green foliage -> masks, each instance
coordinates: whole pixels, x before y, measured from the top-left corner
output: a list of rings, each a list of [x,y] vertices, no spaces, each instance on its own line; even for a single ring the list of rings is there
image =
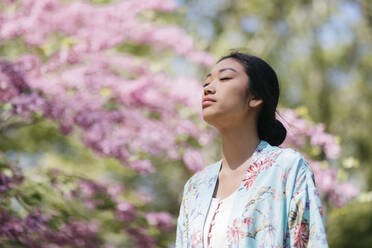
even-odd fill
[[[56,149],[58,152],[72,155],[73,151],[68,150],[68,137],[61,134],[58,130],[57,125],[48,120],[43,120],[39,122],[34,122],[28,126],[25,122],[20,126],[16,125],[18,126],[7,128],[4,132],[0,132],[0,150],[3,151],[24,152],[37,154],[39,151],[43,151]]]
[[[151,47],[151,46],[140,44],[133,43],[129,42],[126,42],[121,44],[116,48],[118,52],[124,53],[127,54],[134,54],[137,56],[147,56],[149,53],[150,55]]]
[[[329,222],[327,231],[329,242],[329,246],[332,247],[343,248],[350,247],[367,248],[371,247],[372,241],[372,219],[371,202],[356,202],[348,205],[341,209],[334,209],[331,214],[330,222]]]

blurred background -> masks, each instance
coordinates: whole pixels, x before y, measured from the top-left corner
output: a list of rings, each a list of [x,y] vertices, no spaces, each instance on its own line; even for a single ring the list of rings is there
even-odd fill
[[[174,247],[176,224],[184,184],[194,173],[222,158],[218,133],[201,119],[201,100],[203,79],[217,59],[235,49],[264,58],[276,71],[280,82],[281,92],[278,110],[289,134],[281,147],[292,147],[304,154],[313,170],[323,203],[329,247],[371,247],[372,241],[372,75],[372,2],[368,0],[233,1],[223,0],[204,1],[184,0],[5,0],[0,2],[0,247]]]

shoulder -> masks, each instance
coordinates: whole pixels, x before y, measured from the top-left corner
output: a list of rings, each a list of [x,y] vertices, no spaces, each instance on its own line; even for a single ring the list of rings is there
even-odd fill
[[[283,152],[279,156],[277,161],[279,166],[283,169],[283,175],[284,182],[288,196],[292,196],[299,195],[300,193],[310,189],[311,188],[316,187],[315,181],[314,174],[308,162],[305,158],[300,152],[293,148],[282,148]]]
[[[311,169],[308,162],[305,158],[300,152],[293,148],[285,147],[287,148],[279,148],[281,152],[277,158],[277,162],[278,166],[282,167],[285,171],[294,173],[296,174],[301,171],[308,170],[311,172]]]
[[[270,161],[275,163],[278,166],[285,170],[288,170],[292,168],[294,164],[298,163],[301,159],[304,159],[301,153],[295,149],[290,147],[281,147],[273,145],[271,145],[267,142],[264,142],[259,151],[257,159],[260,160]]]
[[[308,162],[303,155],[303,154],[294,148],[287,147],[283,148],[275,147],[277,146],[272,146],[272,149],[276,151],[277,156],[276,157],[276,165],[282,169],[283,173],[283,178],[287,184],[297,184],[305,178],[310,179],[314,178],[313,172]]]
[[[273,145],[271,145],[267,142],[264,142],[264,144],[259,151],[260,152],[259,159],[274,160],[277,164],[277,165],[281,167],[285,170],[289,170],[291,169],[299,163],[305,161],[305,159],[301,153],[297,150],[295,148],[287,147],[281,147]]]
[[[187,189],[187,187],[196,186],[213,176],[218,168],[221,161],[220,159],[219,161],[212,163],[209,164],[200,170],[196,172],[186,181],[185,185],[185,189]]]

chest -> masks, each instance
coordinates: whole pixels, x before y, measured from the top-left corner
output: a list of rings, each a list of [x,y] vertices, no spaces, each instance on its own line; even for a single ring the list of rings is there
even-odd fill
[[[229,214],[225,218],[224,225],[225,247],[239,247],[239,245],[249,245],[255,248],[260,242],[264,245],[269,245],[282,244],[282,238],[284,227],[286,207],[285,190],[283,187],[283,181],[282,168],[273,166],[257,173],[254,173],[242,178],[239,185],[234,184],[230,184],[230,191],[220,191],[220,195],[217,194],[217,176],[207,181],[202,181],[195,185],[190,198],[188,221],[190,240],[192,247],[203,247],[205,225],[208,214],[212,206],[212,197],[223,198],[227,197],[234,192],[235,186],[236,194],[230,208]]]
[[[235,193],[238,189],[240,185],[242,178],[241,174],[236,176],[219,176],[216,183],[212,197],[220,199],[224,199],[230,196]]]

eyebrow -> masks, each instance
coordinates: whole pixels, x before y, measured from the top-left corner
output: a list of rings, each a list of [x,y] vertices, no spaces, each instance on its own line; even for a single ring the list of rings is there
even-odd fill
[[[223,68],[218,71],[221,72],[226,70],[230,70],[236,72],[237,72],[235,69],[231,68]],[[211,73],[208,73],[205,78],[209,78],[207,77],[211,76]]]

